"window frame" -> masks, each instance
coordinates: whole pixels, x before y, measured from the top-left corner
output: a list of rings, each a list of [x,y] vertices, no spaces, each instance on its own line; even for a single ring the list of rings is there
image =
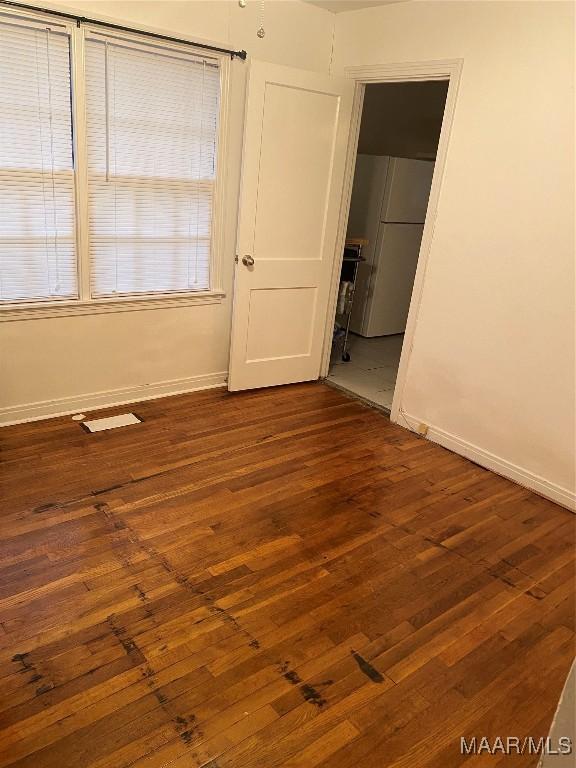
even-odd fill
[[[78,25],[72,21],[33,11],[13,11],[9,9],[1,12],[0,16],[29,23],[49,24],[64,30],[70,41],[72,128],[74,160],[75,208],[75,236],[77,260],[78,299],[47,299],[31,302],[0,303],[0,322],[53,317],[97,314],[221,303],[226,297],[223,285],[224,207],[227,177],[230,56],[217,52],[207,53],[190,45],[168,42],[129,32],[111,32],[113,36],[132,44],[172,51],[182,54],[195,54],[218,62],[220,81],[220,94],[211,235],[209,272],[210,288],[204,291],[183,291],[166,293],[138,294],[97,298],[91,296],[90,273],[88,176],[85,59],[85,40],[90,35],[107,35],[106,29],[96,24],[82,23]]]

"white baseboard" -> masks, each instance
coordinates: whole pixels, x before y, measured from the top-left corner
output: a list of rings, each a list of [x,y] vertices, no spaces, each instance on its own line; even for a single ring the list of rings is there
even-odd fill
[[[527,470],[439,428],[427,425],[428,429],[426,435],[427,439],[471,460],[480,465],[572,511],[576,513],[576,494],[569,489],[565,488]],[[400,412],[398,422],[401,426],[405,426],[413,431],[418,432],[421,420],[404,412]]]
[[[206,389],[224,386],[227,378],[227,371],[135,386],[56,399],[0,408],[0,426],[6,426],[49,418],[121,405]]]

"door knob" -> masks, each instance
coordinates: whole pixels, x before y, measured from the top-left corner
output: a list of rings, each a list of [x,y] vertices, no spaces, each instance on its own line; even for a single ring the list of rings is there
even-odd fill
[[[242,257],[242,262],[246,267],[250,267],[254,266],[255,260],[254,262],[254,258],[250,255],[246,255]]]

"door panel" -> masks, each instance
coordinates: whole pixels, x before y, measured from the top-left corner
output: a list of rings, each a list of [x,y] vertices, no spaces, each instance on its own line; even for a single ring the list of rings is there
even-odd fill
[[[249,78],[244,145],[238,245],[239,260],[236,267],[229,386],[232,391],[316,379],[319,374],[331,275],[335,249],[354,87],[351,81],[316,73],[252,61]],[[253,264],[241,262],[247,254],[253,259]]]
[[[258,189],[254,252],[254,257],[282,259],[320,259],[335,137],[335,118],[337,114],[339,97],[332,94],[321,94],[287,87],[274,83],[267,83],[266,87],[262,134],[261,170]],[[310,125],[319,126],[320,130],[310,130]]]
[[[272,288],[255,289],[251,292],[246,357],[248,363],[297,356],[306,356],[310,355],[313,323],[317,290],[310,287]],[[274,316],[274,323],[290,331],[279,335],[269,321]]]

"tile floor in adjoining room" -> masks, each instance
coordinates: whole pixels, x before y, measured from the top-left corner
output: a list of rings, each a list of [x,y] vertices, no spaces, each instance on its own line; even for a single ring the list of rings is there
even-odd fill
[[[351,358],[349,362],[342,362],[340,355],[332,357],[328,380],[353,393],[387,409],[391,408],[404,334],[370,338],[366,338],[350,333],[348,348]]]

